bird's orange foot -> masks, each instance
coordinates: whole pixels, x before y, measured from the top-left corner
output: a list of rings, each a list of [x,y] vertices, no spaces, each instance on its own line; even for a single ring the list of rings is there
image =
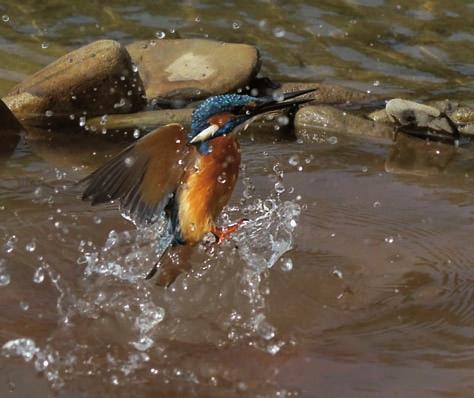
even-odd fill
[[[220,244],[221,243],[225,240],[231,235],[238,230],[239,227],[249,221],[247,220],[249,219],[243,219],[238,222],[222,228],[216,227],[211,231],[214,236],[216,237],[217,241],[216,243]]]

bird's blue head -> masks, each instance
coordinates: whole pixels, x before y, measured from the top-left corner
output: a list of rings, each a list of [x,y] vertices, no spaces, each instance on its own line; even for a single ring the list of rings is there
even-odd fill
[[[221,95],[210,97],[197,106],[193,112],[192,117],[191,130],[189,135],[189,143],[197,146],[200,153],[205,154],[209,153],[208,142],[217,137],[229,134],[238,126],[255,116],[266,112],[291,106],[303,103],[308,101],[307,99],[291,101],[284,101],[315,90],[305,90],[268,97],[255,97],[247,95],[231,94]]]

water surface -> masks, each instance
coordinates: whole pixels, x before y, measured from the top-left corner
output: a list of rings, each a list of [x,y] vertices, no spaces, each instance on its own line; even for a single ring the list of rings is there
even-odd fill
[[[153,263],[159,233],[153,228],[136,230],[112,205],[93,208],[79,200],[80,188],[73,184],[87,173],[86,165],[99,165],[105,153],[117,151],[117,145],[101,141],[64,144],[21,143],[11,158],[2,160],[0,174],[0,345],[5,345],[0,360],[0,396],[121,397],[192,396],[305,397],[470,397],[473,393],[472,368],[474,364],[472,291],[474,250],[472,161],[469,148],[458,150],[443,167],[426,170],[418,162],[387,167],[397,148],[389,143],[349,139],[339,134],[337,140],[322,136],[317,144],[242,138],[243,168],[238,186],[221,222],[247,217],[251,221],[226,245],[181,253],[194,268],[167,291],[141,279]],[[459,1],[395,1],[371,0],[323,1],[203,1],[76,2],[46,1],[1,2],[0,7],[0,92],[5,95],[12,86],[65,52],[96,39],[109,38],[125,42],[162,37],[201,37],[257,44],[263,56],[262,74],[281,80],[326,81],[390,96],[401,95],[415,99],[448,98],[471,102],[473,85],[474,3]]]

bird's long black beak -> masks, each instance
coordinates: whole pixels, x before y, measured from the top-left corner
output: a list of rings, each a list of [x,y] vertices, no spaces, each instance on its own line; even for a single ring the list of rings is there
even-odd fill
[[[288,102],[288,100],[313,92],[317,90],[316,88],[314,89],[310,89],[302,90],[286,93],[276,94],[272,96],[260,98],[260,102],[256,104],[256,106],[248,111],[252,116],[258,115],[264,113],[272,111],[291,107],[300,105],[309,102],[313,100],[313,98],[308,98],[296,99]]]

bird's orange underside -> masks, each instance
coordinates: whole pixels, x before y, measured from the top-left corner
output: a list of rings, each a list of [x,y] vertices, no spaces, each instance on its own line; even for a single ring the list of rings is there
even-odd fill
[[[203,235],[215,229],[215,221],[222,209],[228,202],[238,177],[240,162],[240,151],[238,142],[233,135],[215,138],[210,145],[212,151],[209,155],[197,157],[194,167],[190,167],[184,179],[185,183],[181,187],[178,193],[180,201],[179,216],[181,234],[187,243],[197,243],[202,239]]]

